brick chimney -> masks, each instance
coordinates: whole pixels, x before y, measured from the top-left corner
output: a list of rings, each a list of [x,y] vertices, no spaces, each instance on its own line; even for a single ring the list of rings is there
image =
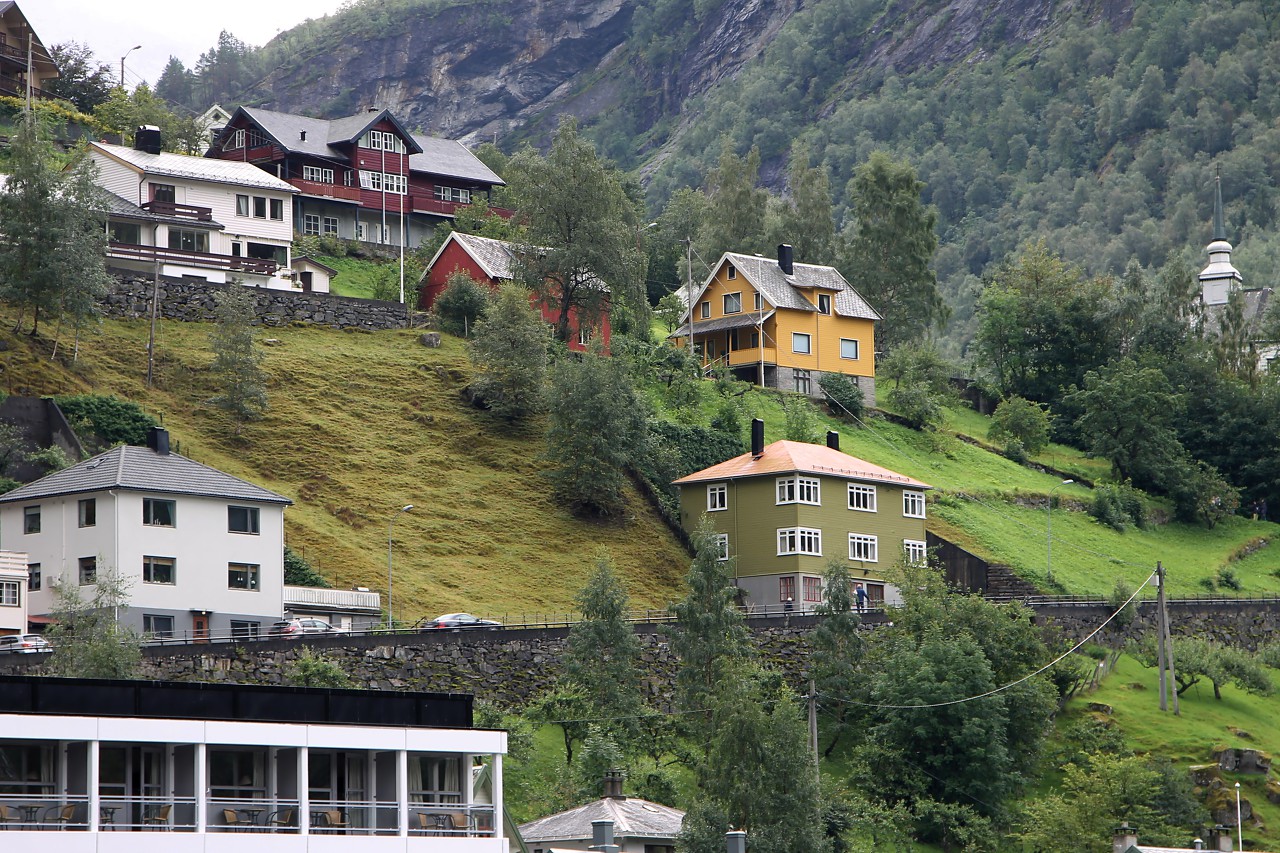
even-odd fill
[[[617,770],[610,770],[603,776],[603,798],[621,800],[625,800],[626,796],[623,792],[624,774]]]
[[[1137,845],[1138,839],[1135,831],[1128,826],[1127,822],[1123,822],[1120,827],[1116,829],[1113,839],[1113,853],[1125,853],[1132,847]]]

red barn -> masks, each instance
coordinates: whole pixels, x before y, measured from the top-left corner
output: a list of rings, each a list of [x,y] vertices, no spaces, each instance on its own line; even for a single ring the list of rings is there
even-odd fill
[[[456,232],[452,232],[430,262],[420,280],[419,309],[428,311],[445,288],[450,277],[455,271],[462,270],[475,280],[496,290],[501,282],[514,280],[514,268],[520,247],[510,242]],[[570,309],[569,323],[571,334],[568,344],[571,350],[584,351],[595,333],[601,334],[605,351],[609,348],[611,334],[608,301],[594,325],[583,325],[577,309]],[[553,326],[558,324],[560,317],[560,307],[558,303],[547,304],[535,295],[531,301],[547,323]]]

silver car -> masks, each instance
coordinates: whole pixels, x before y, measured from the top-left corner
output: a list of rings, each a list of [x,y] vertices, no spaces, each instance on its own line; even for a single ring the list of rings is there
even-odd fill
[[[52,651],[52,646],[44,637],[34,634],[0,636],[0,654],[7,653],[47,653]]]

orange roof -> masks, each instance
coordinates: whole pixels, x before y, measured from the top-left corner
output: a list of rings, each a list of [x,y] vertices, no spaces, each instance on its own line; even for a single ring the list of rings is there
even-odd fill
[[[753,458],[749,452],[674,481],[675,485],[792,473],[805,473],[928,489],[932,487],[922,482],[822,445],[782,440],[767,445],[759,459]]]

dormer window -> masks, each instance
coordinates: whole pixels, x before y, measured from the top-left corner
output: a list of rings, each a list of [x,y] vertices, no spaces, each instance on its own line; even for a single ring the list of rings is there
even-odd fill
[[[818,313],[825,315],[831,315],[831,294],[819,294],[817,301]]]
[[[763,299],[761,294],[757,292],[753,294],[754,300],[754,310],[758,311],[763,310]]]
[[[735,267],[730,263],[727,267],[727,280],[736,280],[737,276],[737,271]]]

